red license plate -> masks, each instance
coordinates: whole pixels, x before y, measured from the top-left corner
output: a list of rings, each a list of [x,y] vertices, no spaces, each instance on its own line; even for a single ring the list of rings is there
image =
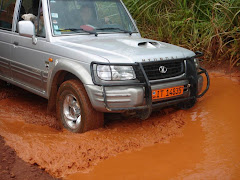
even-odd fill
[[[180,95],[182,95],[184,90],[184,86],[177,86],[179,87],[165,88],[167,89],[153,90],[152,93],[152,99],[155,100],[165,98],[172,97]]]

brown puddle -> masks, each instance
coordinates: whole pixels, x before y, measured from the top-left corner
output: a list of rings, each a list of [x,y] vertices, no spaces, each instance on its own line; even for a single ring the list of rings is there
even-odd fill
[[[226,77],[223,73],[211,73],[211,86],[210,90],[205,97],[200,100],[195,107],[190,110],[184,111],[176,111],[169,109],[159,112],[154,113],[151,118],[145,121],[140,121],[136,119],[117,120],[107,123],[106,128],[88,132],[84,134],[73,134],[66,131],[59,131],[53,128],[57,127],[55,118],[50,116],[46,115],[46,100],[40,98],[31,94],[25,93],[18,95],[12,90],[0,89],[0,124],[0,135],[4,137],[8,145],[14,148],[19,156],[24,160],[31,163],[36,163],[50,173],[58,177],[63,177],[70,180],[79,179],[175,179],[240,179],[240,129],[239,105],[240,99],[239,90],[240,86],[239,81],[233,78]],[[1,94],[4,94],[4,99],[1,98]]]

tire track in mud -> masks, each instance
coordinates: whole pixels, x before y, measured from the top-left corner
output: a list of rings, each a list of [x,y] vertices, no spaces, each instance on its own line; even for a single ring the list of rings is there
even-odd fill
[[[150,119],[143,121],[136,119],[129,119],[111,120],[101,129],[95,130],[82,134],[73,134],[65,130],[61,131],[56,130],[58,124],[54,116],[47,115],[47,101],[30,93],[14,87],[9,87],[1,86],[0,91],[0,133],[5,139],[8,145],[15,149],[20,158],[32,164],[37,164],[51,174],[57,177],[63,177],[70,174],[78,172],[88,172],[99,162],[123,152],[140,150],[144,147],[152,145],[156,143],[167,143],[172,138],[181,135],[183,127],[185,123],[184,118],[184,111],[176,111],[172,109],[167,109],[163,111],[153,113]]]

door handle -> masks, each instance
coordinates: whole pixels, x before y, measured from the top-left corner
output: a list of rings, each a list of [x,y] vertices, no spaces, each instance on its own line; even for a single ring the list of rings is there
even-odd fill
[[[48,70],[49,66],[49,62],[47,61],[45,61],[45,66]]]
[[[12,43],[17,46],[20,44],[17,42]]]

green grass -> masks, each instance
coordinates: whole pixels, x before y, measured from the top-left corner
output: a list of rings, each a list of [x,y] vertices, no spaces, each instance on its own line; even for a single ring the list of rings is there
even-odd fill
[[[136,21],[143,37],[154,39],[182,46],[195,51],[199,50],[205,53],[205,58],[208,62],[217,64],[228,63],[230,68],[237,66],[240,66],[240,0],[123,0],[125,4],[128,8]]]

